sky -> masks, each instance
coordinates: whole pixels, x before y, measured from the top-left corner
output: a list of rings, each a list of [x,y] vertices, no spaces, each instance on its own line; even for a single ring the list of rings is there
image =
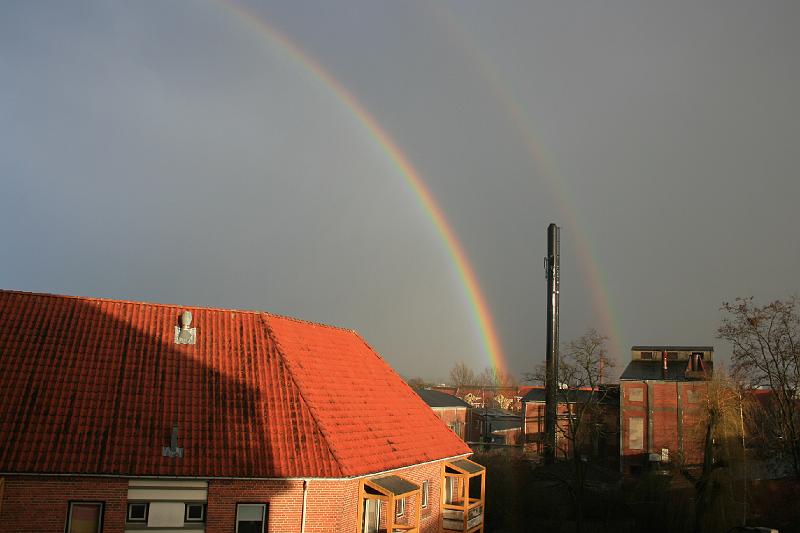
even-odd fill
[[[494,363],[484,333],[495,329],[507,371],[519,376],[544,360],[546,322],[546,228],[551,221],[562,227],[561,338],[568,341],[592,326],[609,337],[609,349],[622,370],[633,344],[711,344],[724,363],[731,349],[716,338],[722,302],[749,295],[763,303],[799,292],[800,246],[797,205],[800,194],[800,4],[793,1],[611,1],[271,2],[166,0],[162,2],[4,1],[0,7],[0,285],[6,289],[266,311],[356,329],[400,374],[442,381],[458,360],[479,370]],[[433,205],[447,223],[477,284],[472,289],[431,211]],[[399,160],[407,161],[435,204],[423,203]],[[483,296],[486,314],[482,320],[473,302]]]

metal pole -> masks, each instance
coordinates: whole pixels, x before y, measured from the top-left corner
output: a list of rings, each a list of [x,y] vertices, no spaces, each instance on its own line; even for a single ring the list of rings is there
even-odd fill
[[[545,433],[544,456],[545,463],[550,464],[554,462],[556,449],[556,431],[557,409],[559,338],[559,306],[560,284],[560,228],[555,224],[548,225],[548,254],[545,260],[545,264],[547,279],[547,319],[546,362]]]

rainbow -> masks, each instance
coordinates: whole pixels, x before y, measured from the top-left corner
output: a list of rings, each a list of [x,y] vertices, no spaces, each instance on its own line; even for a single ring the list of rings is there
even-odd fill
[[[218,2],[276,45],[297,63],[301,65],[334,94],[355,116],[398,170],[417,197],[441,238],[450,256],[471,305],[473,319],[480,333],[484,350],[496,372],[508,375],[508,368],[490,310],[464,249],[438,203],[418,172],[408,158],[376,120],[348,89],[300,47],[265,20],[245,7],[230,0],[218,0]]]
[[[622,354],[620,329],[612,301],[606,287],[606,278],[602,273],[576,211],[568,200],[568,196],[563,186],[564,180],[558,176],[552,158],[548,157],[528,124],[525,111],[501,81],[501,76],[490,60],[476,47],[471,44],[471,40],[447,12],[443,11],[438,3],[430,2],[425,4],[444,28],[447,35],[474,61],[481,76],[489,85],[493,93],[515,128],[538,170],[540,175],[549,186],[559,212],[565,220],[576,247],[579,265],[590,288],[592,304],[602,323],[600,330],[609,337],[609,351],[611,356]],[[544,230],[541,235],[544,241]]]

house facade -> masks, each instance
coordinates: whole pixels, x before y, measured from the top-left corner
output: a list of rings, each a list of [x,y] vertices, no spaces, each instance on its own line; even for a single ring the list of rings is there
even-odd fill
[[[623,473],[636,474],[654,463],[678,463],[688,466],[700,464],[703,458],[703,444],[705,436],[702,426],[704,415],[704,404],[708,391],[708,382],[713,376],[713,346],[633,346],[631,350],[631,361],[620,377],[621,392],[620,397],[620,465]]]
[[[0,496],[0,532],[104,533],[177,531],[243,533],[294,532],[402,532],[483,531],[485,469],[468,459],[471,451],[355,332],[266,313],[0,291]]]
[[[457,397],[451,394],[428,388],[416,389],[417,394],[422,398],[439,418],[462,440],[466,440],[466,432],[469,422],[472,409],[471,405]]]

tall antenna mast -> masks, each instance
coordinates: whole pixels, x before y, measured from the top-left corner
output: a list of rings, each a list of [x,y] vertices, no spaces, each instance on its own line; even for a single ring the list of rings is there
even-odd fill
[[[547,281],[547,315],[545,405],[545,428],[544,459],[546,464],[551,464],[555,461],[558,379],[559,335],[560,260],[560,228],[555,224],[551,223],[548,227],[548,252],[545,261],[545,266]]]

